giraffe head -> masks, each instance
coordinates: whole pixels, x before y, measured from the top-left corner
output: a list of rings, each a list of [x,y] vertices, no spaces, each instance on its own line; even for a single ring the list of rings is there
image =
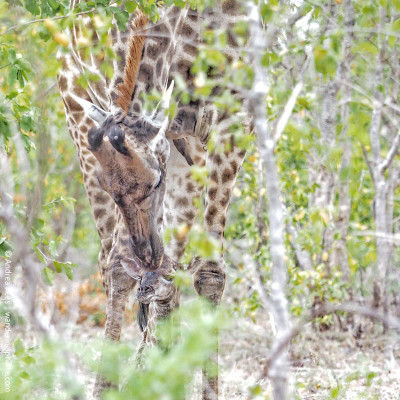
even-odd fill
[[[141,117],[126,115],[120,110],[112,114],[107,114],[89,102],[85,106],[88,114],[98,125],[90,129],[88,140],[90,149],[99,163],[97,175],[100,184],[104,190],[110,194],[119,208],[124,218],[129,232],[132,257],[121,263],[128,274],[133,277],[137,277],[138,273],[142,267],[148,270],[157,269],[161,264],[164,252],[157,225],[158,212],[162,205],[165,188],[166,165],[169,157],[169,144],[165,134],[168,124],[168,119],[165,115],[164,110],[168,105],[173,86],[172,83],[163,100],[151,117]]]
[[[162,301],[170,297],[176,290],[175,286],[173,285],[173,281],[170,276],[166,276],[159,270],[154,271],[146,271],[140,281],[140,285],[137,291],[137,300],[141,303],[148,304],[152,301]]]
[[[170,298],[176,293],[177,289],[173,284],[173,278],[178,267],[178,264],[165,254],[161,267],[154,271],[145,271],[140,278],[140,284],[137,293],[137,298],[140,303],[148,304],[152,301],[163,301]]]
[[[150,303],[155,304],[157,309],[157,318],[167,317],[177,304],[178,299],[176,295],[178,291],[177,287],[173,284],[173,279],[177,266],[167,255],[165,255],[161,267],[154,271],[147,271],[142,274],[139,287],[137,291],[137,299],[139,303],[138,323],[142,332],[146,327],[148,322],[149,308]]]

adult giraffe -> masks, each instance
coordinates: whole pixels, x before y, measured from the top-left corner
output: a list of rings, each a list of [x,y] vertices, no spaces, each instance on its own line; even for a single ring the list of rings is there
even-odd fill
[[[105,334],[108,339],[119,340],[124,309],[128,297],[136,283],[136,279],[146,271],[162,266],[164,253],[176,264],[184,253],[187,237],[174,238],[164,250],[160,239],[163,228],[185,224],[190,227],[196,218],[197,211],[194,200],[206,191],[204,226],[209,233],[222,240],[231,193],[246,151],[237,147],[229,128],[231,124],[228,113],[219,113],[210,100],[202,99],[192,100],[187,104],[178,103],[176,115],[170,122],[166,120],[162,111],[156,110],[152,116],[145,116],[143,95],[154,89],[165,92],[178,73],[185,79],[188,91],[193,92],[195,76],[190,71],[198,52],[205,20],[208,28],[223,27],[228,32],[229,46],[225,51],[229,61],[236,57],[234,36],[231,29],[235,23],[243,19],[241,8],[235,0],[227,0],[216,4],[214,8],[201,13],[187,8],[164,8],[160,10],[161,20],[152,25],[140,11],[132,15],[124,34],[115,26],[110,33],[118,60],[114,60],[114,76],[110,81],[100,74],[100,60],[92,56],[89,62],[84,61],[77,49],[80,33],[78,26],[72,28],[70,52],[64,58],[58,81],[65,108],[69,130],[76,146],[84,181],[101,241],[99,264],[107,297],[107,318]],[[222,255],[218,262],[196,257],[189,266],[194,273],[194,286],[198,294],[215,305],[219,304],[225,284],[225,267]],[[207,167],[209,171],[209,183],[205,189],[192,179],[190,168],[193,164]],[[215,398],[218,393],[218,377],[203,377],[203,399]],[[219,143],[226,144],[224,152],[207,152],[207,144],[212,131],[217,132]],[[100,77],[83,90],[77,83],[78,77],[87,69]],[[100,378],[96,384],[97,395],[105,384]],[[71,8],[78,1],[71,0]]]

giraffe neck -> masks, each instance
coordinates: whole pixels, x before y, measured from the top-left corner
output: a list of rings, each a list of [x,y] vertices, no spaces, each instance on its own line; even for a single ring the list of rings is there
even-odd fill
[[[155,344],[156,341],[155,336],[155,331],[157,324],[159,320],[164,320],[169,317],[174,310],[179,306],[179,291],[176,287],[172,287],[169,296],[164,298],[161,300],[152,300],[149,305],[149,312],[148,316],[147,325],[143,332],[143,340],[144,344]]]
[[[181,9],[178,7],[160,9],[161,19],[149,27],[146,31],[146,38],[143,49],[142,56],[136,81],[134,90],[132,94],[130,109],[130,114],[140,116],[146,114],[145,105],[146,97],[152,90],[156,90],[160,92],[165,91],[168,86],[171,79],[170,74],[178,42],[182,33],[182,28],[188,12],[188,8]]]

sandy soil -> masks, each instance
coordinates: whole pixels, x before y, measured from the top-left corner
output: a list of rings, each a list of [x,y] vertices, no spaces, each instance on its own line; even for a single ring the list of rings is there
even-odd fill
[[[310,325],[305,327],[303,331],[292,344],[290,350],[292,388],[296,399],[376,399],[389,400],[400,399],[400,349],[399,334],[392,331],[385,335],[373,334],[373,326],[365,321],[363,334],[356,340],[351,332],[341,332],[338,328],[319,333]],[[268,380],[258,380],[271,347],[273,336],[267,312],[260,308],[255,314],[254,323],[250,317],[239,316],[234,317],[230,329],[220,332],[220,400],[249,399],[251,387],[259,385],[261,389],[257,398],[264,399],[271,398],[271,388]],[[69,291],[70,297],[59,292],[54,296],[59,314],[63,314],[70,308],[75,310],[75,321],[80,322],[72,327],[72,336],[84,340],[103,336],[104,312],[105,298],[101,291],[101,284],[93,278],[75,287],[76,291]],[[136,307],[130,304],[121,340],[139,344],[141,337],[135,322]],[[200,371],[196,376],[188,397],[192,400],[200,398]],[[238,301],[237,293],[229,287],[224,297],[225,304],[231,304]],[[87,393],[90,400],[94,381],[94,376],[86,376]],[[29,333],[25,332],[27,342],[29,343]]]
[[[311,326],[307,326],[302,334],[295,340],[290,349],[291,367],[291,379],[293,391],[296,399],[367,399],[396,400],[400,399],[400,347],[398,335],[393,333],[384,336],[364,333],[357,341],[350,332],[338,332],[332,331],[316,332]],[[264,399],[271,398],[271,388],[268,380],[259,378],[271,345],[272,338],[269,320],[265,316],[265,311],[259,310],[256,316],[256,323],[247,318],[239,318],[231,328],[220,333],[220,399],[226,400],[237,399],[248,399],[252,388],[259,384],[262,392],[255,398]],[[190,400],[200,399],[201,378],[200,371],[195,377],[193,386],[189,391]],[[135,325],[125,327],[122,340],[139,341],[140,335]],[[94,327],[86,333],[90,336],[102,336],[102,328]],[[88,378],[88,399],[93,385],[93,378]]]

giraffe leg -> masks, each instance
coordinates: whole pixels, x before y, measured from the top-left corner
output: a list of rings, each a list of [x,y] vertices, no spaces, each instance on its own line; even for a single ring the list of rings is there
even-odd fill
[[[202,297],[210,301],[210,302],[215,308],[219,305],[224,289],[226,276],[225,271],[225,265],[223,259],[221,258],[220,262],[209,261],[196,258],[193,264],[193,268],[196,272],[194,274],[194,286],[197,293]],[[207,362],[202,372],[202,400],[214,400],[218,398],[218,330],[214,330],[213,335],[214,342],[213,345],[213,353]]]
[[[113,264],[107,272],[108,277],[107,282],[108,295],[107,302],[107,313],[105,333],[105,340],[119,341],[125,308],[129,295],[137,283],[126,274],[120,264]],[[102,372],[105,368],[103,355],[102,354],[100,370],[97,375],[93,394],[96,399],[100,398],[103,391],[111,386],[111,383],[106,380]]]
[[[210,171],[210,183],[207,189],[205,217],[205,228],[208,232],[222,241],[226,221],[226,217],[231,195],[239,169],[244,159],[245,153],[242,149],[235,147],[233,138],[229,134],[221,135],[221,143],[229,144],[231,146],[230,150],[220,153],[211,154],[207,159],[207,165]],[[194,286],[197,293],[204,298],[210,301],[213,306],[218,306],[220,302],[224,289],[226,276],[224,260],[222,256],[218,262],[207,260],[195,259],[193,264],[194,278]],[[218,399],[218,333],[216,330],[215,334],[214,353],[210,358],[203,371],[203,385],[202,396],[203,400]]]

